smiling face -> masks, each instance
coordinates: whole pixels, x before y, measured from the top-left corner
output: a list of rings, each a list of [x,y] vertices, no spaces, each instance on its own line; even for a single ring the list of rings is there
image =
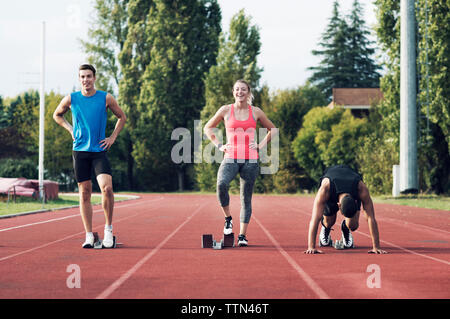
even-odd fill
[[[95,80],[96,80],[95,76],[93,72],[94,71],[87,69],[89,70],[80,70],[79,73],[79,79],[82,89],[82,91],[87,92],[88,92],[94,89]]]
[[[237,81],[234,85],[233,90],[233,94],[236,103],[247,103],[248,100],[251,94],[249,86],[244,82]]]

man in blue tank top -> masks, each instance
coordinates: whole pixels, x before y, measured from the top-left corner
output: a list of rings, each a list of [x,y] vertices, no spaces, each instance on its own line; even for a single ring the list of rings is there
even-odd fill
[[[114,199],[111,168],[106,153],[113,144],[126,123],[126,116],[112,95],[95,89],[96,71],[92,65],[84,64],[79,67],[79,79],[82,90],[65,96],[56,109],[53,115],[54,120],[71,134],[73,141],[73,161],[75,177],[77,181],[80,195],[80,210],[86,234],[86,239],[82,246],[84,248],[94,248],[94,236],[92,230],[92,216],[93,212],[91,203],[92,185],[91,179],[93,170],[102,193],[102,204],[105,216],[105,224],[103,246],[109,248],[113,246],[112,220],[113,216]],[[114,130],[109,137],[105,136],[108,108],[118,119]],[[72,113],[72,126],[63,116],[70,109]]]
[[[319,223],[322,224],[319,240],[319,246],[331,246],[331,227],[335,224],[338,210],[342,212],[344,218],[341,225],[343,248],[353,248],[353,238],[351,232],[358,228],[361,203],[367,219],[373,247],[368,253],[384,254],[386,251],[380,249],[378,225],[375,217],[373,203],[367,187],[362,180],[361,175],[346,165],[336,165],[326,169],[320,181],[320,186],[315,198],[313,208],[311,220],[309,225],[308,242],[308,249],[304,252],[309,254],[322,253],[320,250],[316,250],[315,243]]]

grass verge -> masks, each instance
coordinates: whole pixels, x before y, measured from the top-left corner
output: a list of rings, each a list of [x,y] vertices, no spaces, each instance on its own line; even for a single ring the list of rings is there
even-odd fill
[[[403,195],[398,197],[386,196],[378,196],[374,198],[374,203],[384,203],[409,206],[416,207],[433,209],[450,211],[450,197],[439,196],[435,195]]]
[[[51,210],[58,209],[66,207],[78,206],[79,204],[78,194],[70,195],[60,194],[58,199],[54,200],[50,200],[46,203],[39,202],[30,198],[20,197],[17,198],[16,202],[11,201],[8,203],[0,200],[0,216],[29,212],[43,210]],[[101,204],[101,195],[93,194],[91,198],[92,205]],[[116,202],[126,199],[130,199],[133,197],[125,197],[121,196],[115,198]]]

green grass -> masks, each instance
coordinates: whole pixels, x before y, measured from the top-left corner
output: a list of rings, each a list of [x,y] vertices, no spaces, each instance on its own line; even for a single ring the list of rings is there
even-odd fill
[[[59,198],[56,200],[51,200],[44,204],[42,202],[34,200],[30,198],[17,198],[16,203],[11,201],[8,203],[0,200],[0,215],[7,215],[28,212],[42,210],[52,210],[66,207],[75,206],[79,206],[79,200],[77,195],[74,196],[70,195],[59,195]],[[92,204],[101,204],[101,195],[93,194],[91,198]],[[127,198],[119,197],[121,198],[115,198],[116,202]]]
[[[386,196],[378,196],[373,199],[375,203],[384,203],[402,205],[416,207],[433,209],[450,211],[450,197],[439,196],[435,195],[403,195],[398,197]]]

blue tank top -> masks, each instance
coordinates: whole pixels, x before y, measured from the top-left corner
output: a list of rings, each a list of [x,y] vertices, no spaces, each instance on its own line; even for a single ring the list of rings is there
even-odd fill
[[[71,106],[73,130],[74,138],[73,147],[73,151],[100,152],[106,151],[99,144],[101,140],[105,139],[105,134],[107,118],[106,99],[107,92],[97,90],[93,96],[87,97],[82,95],[81,91],[71,93]]]

